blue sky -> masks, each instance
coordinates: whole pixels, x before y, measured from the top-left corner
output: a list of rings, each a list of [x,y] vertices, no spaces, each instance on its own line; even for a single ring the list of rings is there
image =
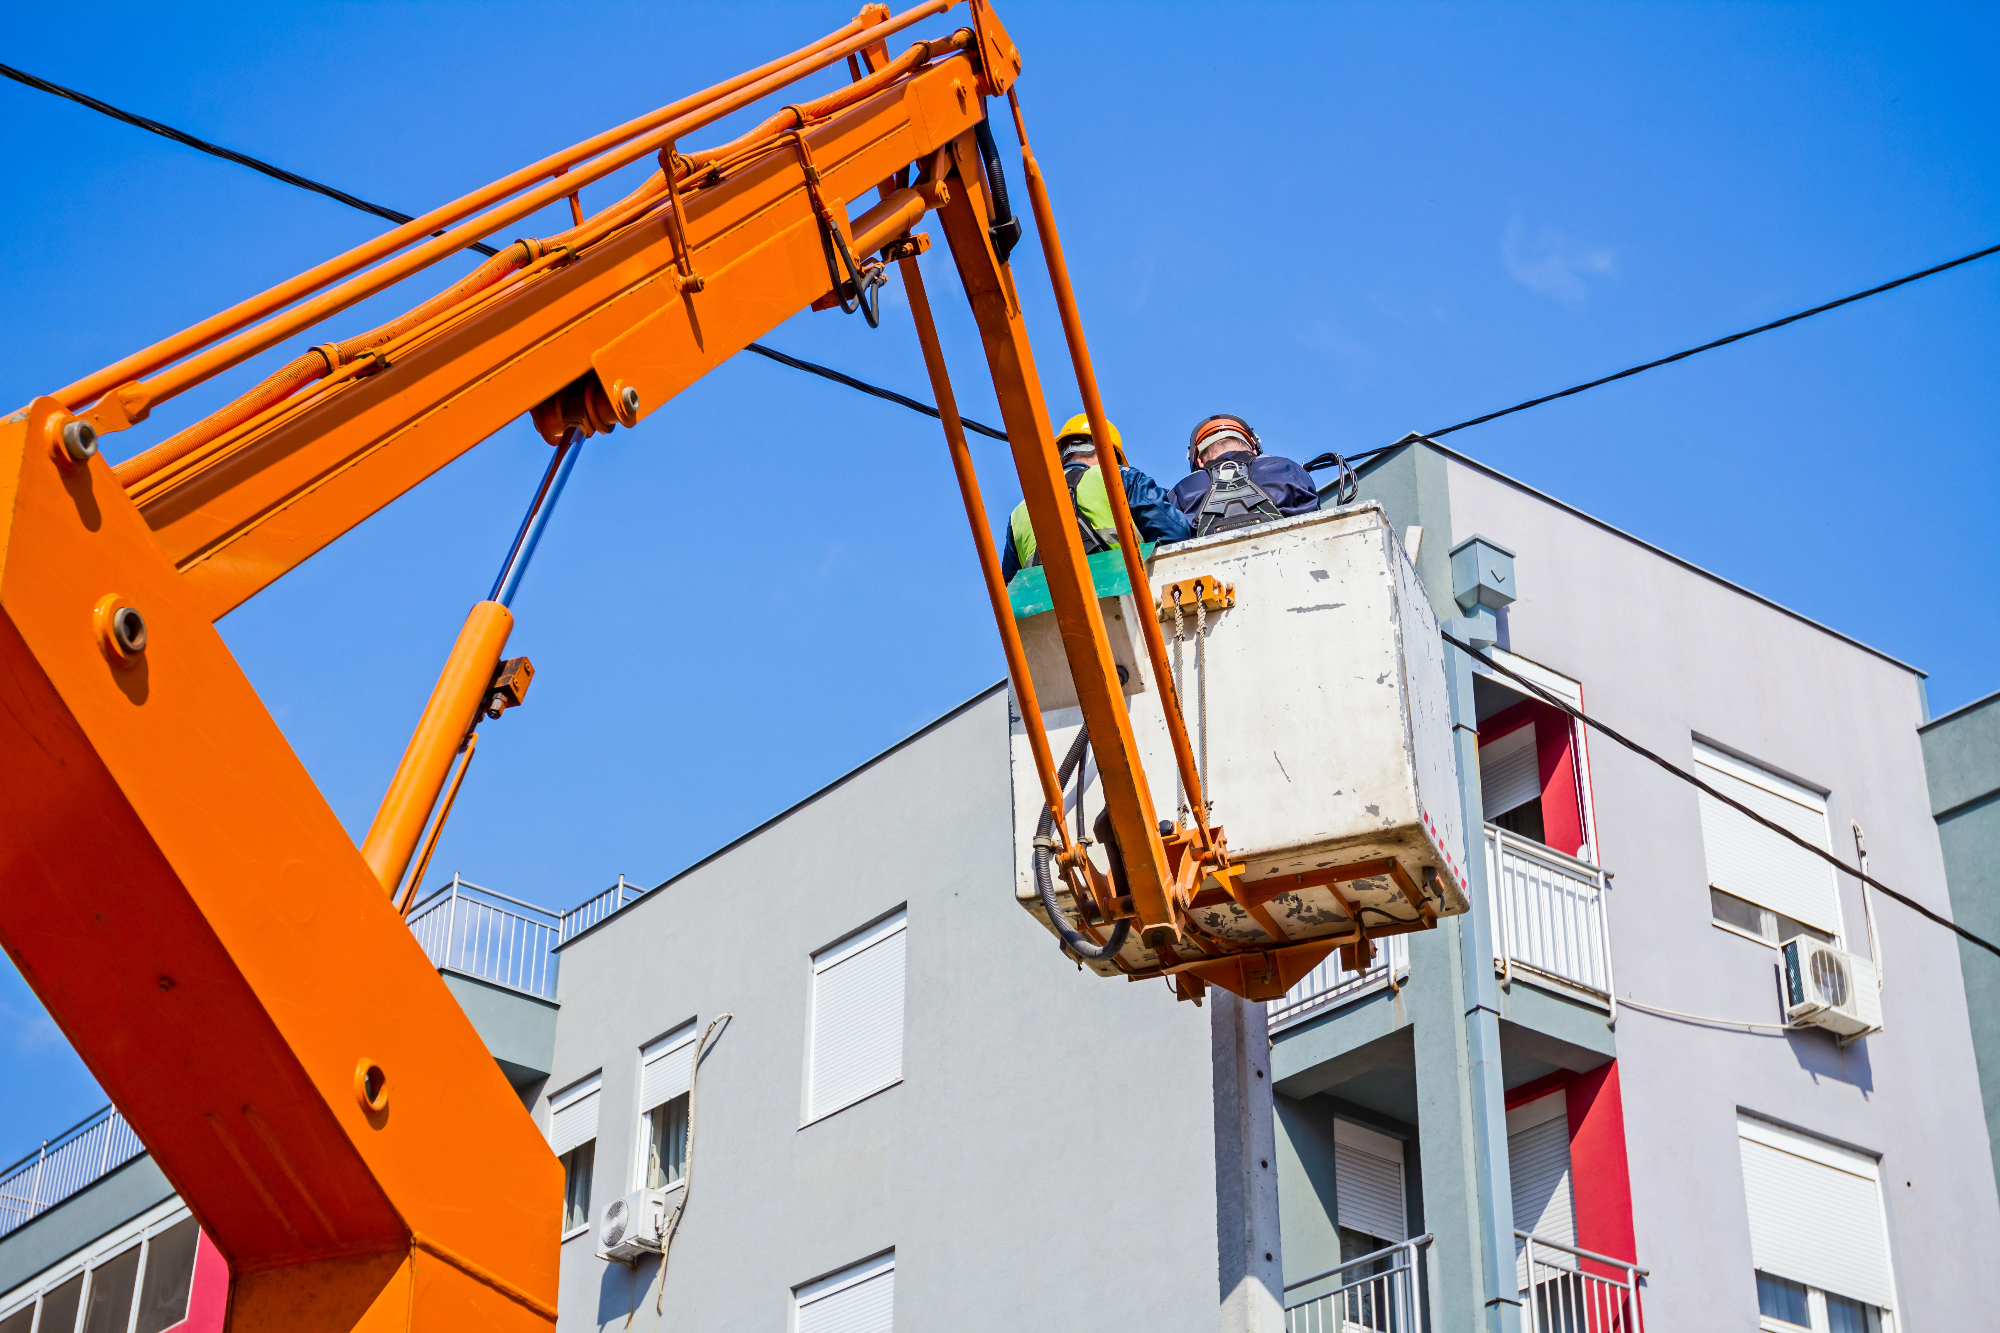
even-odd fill
[[[1000,11],[1027,57],[1020,91],[1052,190],[1110,409],[1136,462],[1171,482],[1193,420],[1220,409],[1247,414],[1277,452],[1359,451],[1688,346],[2000,241],[2000,81],[1990,76],[2000,11],[1980,6],[1745,4],[1056,5],[1010,0]],[[575,903],[621,874],[650,884],[713,849],[998,678],[1003,669],[936,426],[904,411],[742,355],[637,429],[590,441],[519,600],[512,650],[535,658],[533,697],[489,734],[434,866],[551,907]],[[2000,554],[2000,256],[1802,325],[1450,438],[1455,447],[1930,672],[1935,712],[2000,688],[2000,630],[1987,606]],[[420,211],[577,139],[791,48],[847,19],[853,5],[739,3],[723,5],[478,3],[36,7],[10,15],[0,59],[403,211]],[[0,85],[0,157],[10,276],[0,288],[0,398],[11,408],[377,233],[376,220],[8,82]],[[229,643],[343,821],[361,834],[467,607],[485,592],[547,453],[518,422],[221,623]],[[100,1104],[94,1084],[11,968],[0,994],[0,1158],[24,1150]],[[880,331],[836,314],[801,314],[767,338],[776,347],[927,397],[908,314],[892,288]],[[971,326],[942,253],[925,262],[965,410],[997,421]],[[1054,413],[1076,406],[1033,243],[1017,259]],[[123,458],[241,389],[243,378],[200,390],[108,445]],[[975,443],[996,520],[1017,498],[1002,446]],[[332,325],[343,336],[394,313],[376,302]]]

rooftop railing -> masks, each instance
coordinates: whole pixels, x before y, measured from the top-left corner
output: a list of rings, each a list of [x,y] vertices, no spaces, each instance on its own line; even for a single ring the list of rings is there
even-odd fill
[[[1392,986],[1409,973],[1409,944],[1407,935],[1394,935],[1378,940],[1375,961],[1368,969],[1350,970],[1342,967],[1338,950],[1330,955],[1294,986],[1284,999],[1270,1005],[1267,1019],[1272,1029],[1292,1025],[1377,990]]]
[[[145,1149],[117,1109],[107,1106],[54,1138],[45,1141],[39,1149],[0,1171],[0,1235],[5,1235],[141,1155]]]
[[[408,919],[413,934],[434,966],[455,970],[527,994],[554,999],[557,974],[555,947],[643,895],[647,890],[623,879],[569,911],[558,912],[479,886],[455,874],[451,881],[414,906]],[[108,1105],[0,1172],[0,1237],[5,1235],[142,1154],[145,1149],[120,1112]]]
[[[646,893],[647,889],[630,883],[620,874],[616,883],[578,906],[562,914],[561,939],[567,941]]]
[[[554,948],[561,938],[561,914],[476,885],[455,874],[449,884],[414,906],[409,917],[410,929],[433,964],[543,998],[554,998],[556,979]]]
[[[1496,970],[1510,981],[1517,972],[1533,980],[1547,981],[1615,1012],[1611,953],[1605,905],[1606,876],[1600,867],[1488,824],[1486,831],[1489,882],[1495,903],[1494,941]]]
[[[1358,1257],[1297,1282],[1286,1284],[1286,1333],[1425,1333],[1427,1323],[1418,1290],[1419,1253],[1432,1238],[1427,1234]],[[1294,1297],[1294,1293],[1316,1288],[1312,1294]]]
[[[554,911],[475,884],[455,874],[449,883],[415,905],[409,916],[410,928],[434,966],[461,972],[491,983],[547,999],[555,998],[557,977],[556,947],[647,892],[620,876],[617,883],[569,911]]]

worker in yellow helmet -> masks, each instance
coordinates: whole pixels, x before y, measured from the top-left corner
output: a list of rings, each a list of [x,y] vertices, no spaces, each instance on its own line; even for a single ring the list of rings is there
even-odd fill
[[[1057,441],[1086,557],[1116,547],[1119,542],[1098,449],[1086,416],[1078,414],[1065,423],[1058,433]],[[1165,490],[1148,475],[1124,463],[1120,437],[1115,425],[1107,423],[1111,447],[1136,530],[1142,542],[1178,542],[1193,536],[1193,527]],[[1002,576],[1009,581],[1019,569],[1042,563],[1024,501],[1013,510],[1002,556]]]

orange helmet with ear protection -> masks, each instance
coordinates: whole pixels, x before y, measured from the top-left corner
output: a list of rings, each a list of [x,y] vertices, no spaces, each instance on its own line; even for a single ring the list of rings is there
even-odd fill
[[[1204,447],[1218,443],[1221,439],[1232,437],[1239,440],[1256,456],[1262,453],[1261,439],[1242,417],[1232,414],[1215,414],[1197,423],[1190,434],[1188,456],[1191,471],[1201,469],[1200,455]]]

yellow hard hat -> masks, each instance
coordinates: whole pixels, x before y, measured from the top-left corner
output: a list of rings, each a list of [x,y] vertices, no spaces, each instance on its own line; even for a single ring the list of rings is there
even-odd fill
[[[1074,437],[1092,440],[1092,432],[1087,416],[1080,413],[1067,420],[1057,433],[1057,443],[1060,452],[1065,441]],[[1107,428],[1115,457],[1122,463],[1124,458],[1120,433],[1114,423],[1107,421]]]

